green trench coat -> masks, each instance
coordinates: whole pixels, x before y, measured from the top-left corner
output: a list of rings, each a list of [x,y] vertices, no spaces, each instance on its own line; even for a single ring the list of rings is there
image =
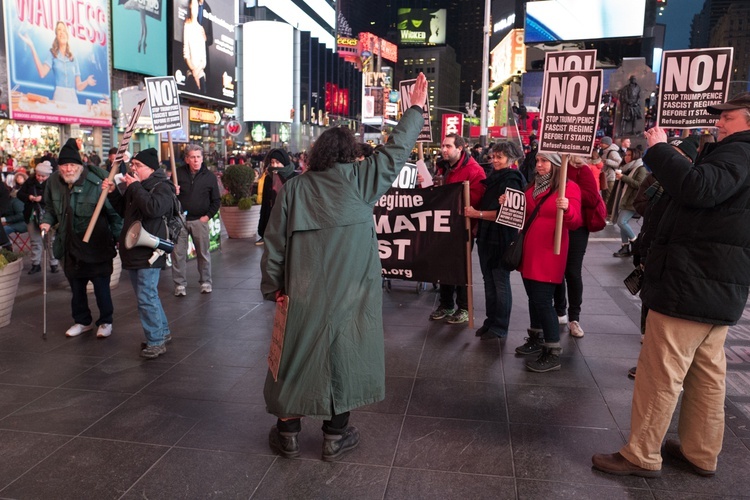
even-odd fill
[[[391,186],[411,152],[423,123],[422,113],[410,108],[404,115],[385,146],[363,161],[352,164],[338,164],[323,172],[310,171],[287,182],[278,195],[264,238],[261,291],[266,299],[274,301],[277,290],[284,290],[290,298],[283,352],[277,382],[268,372],[264,392],[268,412],[281,417],[307,416],[328,419],[351,409],[383,400],[385,392],[384,343],[383,339],[381,267],[373,219],[373,206]]]

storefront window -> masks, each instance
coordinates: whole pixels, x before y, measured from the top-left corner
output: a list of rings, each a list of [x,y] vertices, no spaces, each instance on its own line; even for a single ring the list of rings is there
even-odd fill
[[[56,154],[60,148],[60,131],[58,125],[46,125],[8,120],[0,120],[0,159],[4,164],[8,156],[12,156],[15,163],[21,166],[29,166],[34,158],[38,158],[49,152]]]

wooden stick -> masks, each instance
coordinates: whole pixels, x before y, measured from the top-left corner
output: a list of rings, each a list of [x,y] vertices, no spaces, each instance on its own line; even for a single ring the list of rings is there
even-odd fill
[[[469,328],[474,328],[473,288],[472,263],[472,259],[471,254],[472,250],[471,243],[472,238],[471,229],[471,221],[469,217],[465,215],[465,228],[467,233],[466,248],[467,287],[467,301],[469,321]],[[464,207],[470,206],[470,185],[469,181],[463,181],[464,195]]]
[[[423,143],[421,142],[417,144],[418,146],[418,159],[420,160],[424,160],[424,150]]]
[[[171,131],[167,132],[168,140],[168,145],[169,149],[171,170],[172,174],[172,178],[175,188],[178,188],[178,183],[176,169],[176,162],[174,157],[173,144],[172,138]]]
[[[556,222],[554,238],[554,255],[559,255],[561,251],[561,242],[563,227],[563,221],[564,211],[561,209],[557,209],[556,218]],[[558,198],[564,198],[566,193],[567,170],[569,158],[569,154],[562,154],[562,163],[559,174],[559,179]]]

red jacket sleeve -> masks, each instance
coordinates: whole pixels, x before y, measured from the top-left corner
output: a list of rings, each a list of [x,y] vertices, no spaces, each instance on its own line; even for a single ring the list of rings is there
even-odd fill
[[[563,216],[563,225],[569,230],[576,230],[583,224],[581,202],[581,191],[578,185],[574,182],[568,182],[566,186],[566,197],[569,201],[569,205],[568,209]]]
[[[600,196],[596,185],[596,181],[591,170],[587,165],[583,165],[582,167],[573,169],[577,171],[577,177],[573,179],[580,189],[581,195],[581,202],[582,208],[595,208]]]

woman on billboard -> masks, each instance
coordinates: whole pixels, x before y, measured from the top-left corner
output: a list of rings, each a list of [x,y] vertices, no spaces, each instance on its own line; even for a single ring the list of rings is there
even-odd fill
[[[19,37],[31,50],[36,67],[40,77],[45,78],[52,69],[54,75],[55,85],[53,100],[57,102],[64,102],[78,104],[77,92],[81,92],[89,86],[97,85],[93,75],[89,75],[85,80],[81,80],[79,66],[70,49],[68,28],[63,21],[57,21],[55,28],[55,37],[49,53],[43,62],[37,53],[33,43],[27,34],[21,33]]]
[[[185,18],[183,36],[183,56],[189,69],[188,76],[194,80],[197,90],[201,93],[205,93],[205,72],[207,60],[206,51],[206,43],[207,37],[204,29],[198,20],[198,0],[190,0],[188,7],[188,14]]]

